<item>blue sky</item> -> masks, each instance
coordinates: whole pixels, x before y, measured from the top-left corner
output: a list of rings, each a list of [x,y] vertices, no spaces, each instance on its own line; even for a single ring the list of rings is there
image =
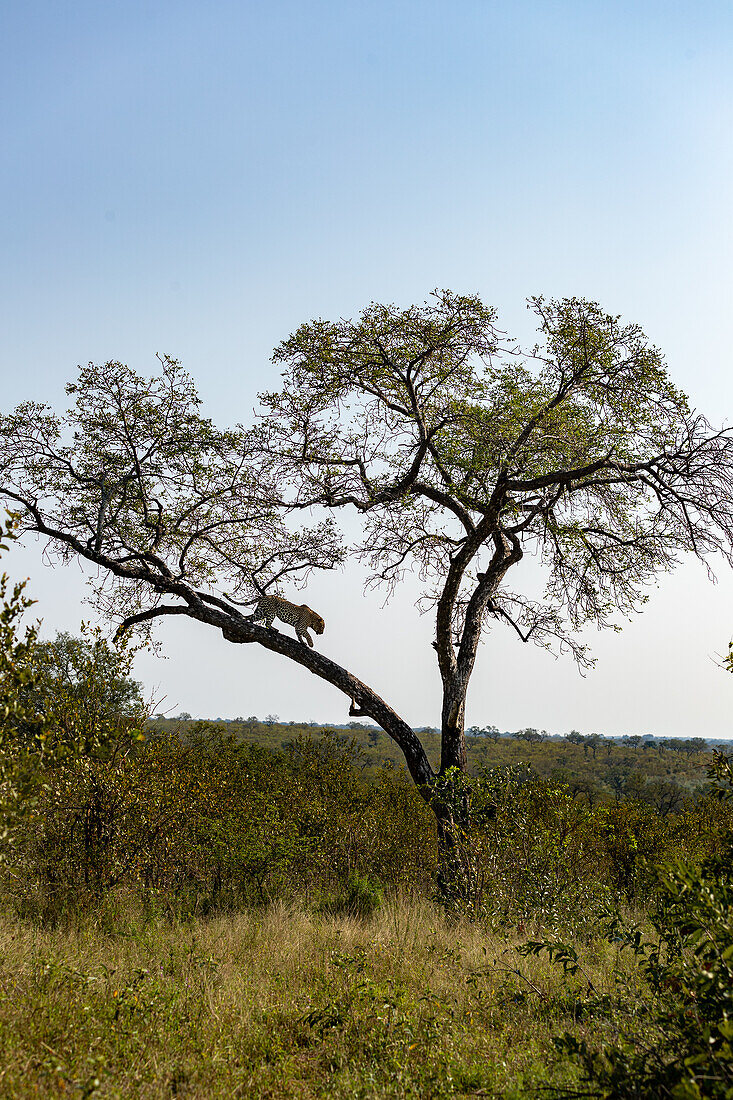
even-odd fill
[[[3,344],[0,353],[5,408],[29,396],[58,406],[77,363],[118,358],[152,372],[156,351],[178,356],[198,380],[207,411],[219,421],[247,419],[259,390],[276,384],[271,349],[304,319],[353,315],[370,300],[421,301],[436,286],[481,293],[514,335],[532,339],[523,300],[530,294],[582,294],[640,324],[667,355],[673,376],[714,422],[733,415],[731,260],[733,236],[733,5],[726,3],[375,2],[31,3],[5,5],[0,36]],[[725,573],[712,589],[698,566],[687,565],[661,584],[644,616],[617,636],[598,638],[599,669],[582,681],[571,666],[531,652],[499,632],[484,647],[469,701],[470,721],[621,732],[730,734],[731,683],[712,662],[733,631],[732,583]],[[165,632],[169,662],[142,658],[139,673],[177,708],[205,715],[278,712],[282,716],[343,720],[341,697],[268,654],[241,653],[195,627]],[[312,597],[330,623],[321,645],[376,685],[415,725],[438,720],[429,622],[417,618],[409,590],[388,607],[362,597],[358,575],[351,573],[317,580]],[[16,553],[17,568],[30,572],[47,631],[78,626],[82,585],[73,566],[62,576],[40,568],[37,548]],[[201,677],[202,659],[217,672]]]

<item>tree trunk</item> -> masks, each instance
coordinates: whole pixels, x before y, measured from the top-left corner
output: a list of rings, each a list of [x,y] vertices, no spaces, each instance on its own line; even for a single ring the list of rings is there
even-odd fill
[[[436,817],[439,865],[438,870],[438,888],[444,902],[452,906],[464,904],[472,895],[473,865],[469,833],[470,819],[470,801],[465,779],[467,763],[465,735],[465,716],[466,684],[459,675],[454,675],[445,683],[442,716],[440,772],[434,785],[435,796],[432,805]]]
[[[475,869],[469,826],[469,800],[462,774],[452,773],[444,784],[438,779],[432,807],[437,819],[438,864],[437,885],[443,901],[452,907],[463,905],[470,900],[474,893]]]
[[[452,768],[457,768],[461,773],[465,773],[467,764],[465,733],[465,710],[468,679],[454,664],[449,674],[443,674],[443,691],[440,776],[444,775]]]
[[[441,752],[440,775],[445,774],[451,767],[455,767],[463,773],[466,769],[467,760],[464,728],[465,722],[465,693],[453,695],[446,692],[442,712]]]

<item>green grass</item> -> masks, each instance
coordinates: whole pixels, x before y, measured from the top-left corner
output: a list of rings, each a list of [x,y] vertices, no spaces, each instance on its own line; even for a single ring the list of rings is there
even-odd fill
[[[611,989],[613,956],[608,947],[584,945],[585,973],[566,979],[543,958],[520,959],[511,947],[522,936],[507,939],[490,934],[477,925],[452,923],[427,902],[390,901],[371,918],[317,915],[298,908],[275,907],[182,925],[140,913],[132,902],[120,903],[73,926],[43,931],[6,916],[0,922],[0,1095],[7,1098],[38,1096],[152,1097],[378,1097],[527,1096],[538,1083],[572,1084],[576,1070],[556,1057],[551,1037],[567,1029],[587,1038],[598,1038],[606,1023],[594,1009]]]

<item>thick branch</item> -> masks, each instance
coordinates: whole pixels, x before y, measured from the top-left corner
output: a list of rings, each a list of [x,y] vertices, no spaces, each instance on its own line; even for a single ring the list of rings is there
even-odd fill
[[[379,695],[347,670],[321,653],[278,631],[259,626],[241,616],[230,617],[228,622],[219,622],[225,617],[213,609],[204,608],[202,613],[197,610],[187,611],[191,616],[220,627],[225,638],[234,643],[256,642],[273,652],[286,656],[344,693],[361,716],[370,717],[397,743],[404,755],[411,776],[427,800],[429,796],[428,789],[435,776],[422,744],[408,725],[388,705]]]
[[[479,583],[469,600],[458,658],[458,671],[463,682],[468,683],[473,667],[481,631],[483,617],[487,604],[511,566],[521,560],[523,554],[519,541],[515,536],[497,532],[494,536],[495,550],[488,568],[485,573],[479,575]]]
[[[456,601],[466,569],[482,546],[495,532],[497,520],[495,514],[483,518],[470,535],[466,537],[459,551],[453,556],[438,605],[436,620],[436,637],[439,666],[445,686],[455,677],[458,667],[452,641],[453,618]]]

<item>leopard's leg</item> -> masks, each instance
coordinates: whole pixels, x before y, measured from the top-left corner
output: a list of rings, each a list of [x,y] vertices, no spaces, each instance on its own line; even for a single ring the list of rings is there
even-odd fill
[[[264,623],[266,628],[271,629],[275,629],[277,632],[277,628],[273,626],[276,615],[276,611],[274,610],[271,612],[267,612],[264,616]]]
[[[298,638],[302,642],[300,643],[306,642],[313,649],[314,644],[312,639],[308,632],[307,628],[303,628],[301,629],[296,626],[296,631]]]

